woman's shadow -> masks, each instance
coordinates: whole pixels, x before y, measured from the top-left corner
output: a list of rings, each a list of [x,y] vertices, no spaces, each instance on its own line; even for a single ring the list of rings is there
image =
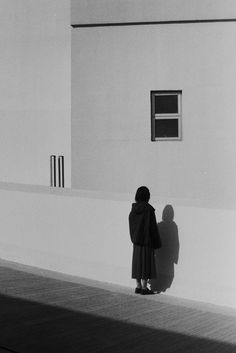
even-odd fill
[[[162,218],[162,222],[158,223],[158,227],[160,234],[162,244],[161,248],[156,250],[155,253],[156,264],[157,278],[149,280],[150,284],[152,290],[158,293],[167,291],[166,289],[170,288],[174,278],[174,265],[178,264],[179,252],[179,245],[178,228],[174,220],[174,208],[170,205],[166,205],[163,211]]]

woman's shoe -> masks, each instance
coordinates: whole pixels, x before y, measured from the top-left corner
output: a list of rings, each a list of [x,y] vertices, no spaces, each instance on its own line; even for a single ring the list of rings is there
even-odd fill
[[[141,294],[144,295],[148,295],[153,294],[155,293],[151,290],[147,288],[143,289],[141,289]]]
[[[135,290],[135,294],[141,294],[142,288],[140,288],[136,287]]]

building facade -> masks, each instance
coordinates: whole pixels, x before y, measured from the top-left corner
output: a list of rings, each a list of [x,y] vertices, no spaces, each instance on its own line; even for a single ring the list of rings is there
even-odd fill
[[[82,189],[112,191],[127,194],[141,184],[149,185],[156,198],[172,198],[180,200],[186,199],[193,204],[207,204],[211,206],[232,205],[236,200],[235,179],[236,175],[235,152],[236,122],[234,116],[234,97],[236,93],[236,67],[234,58],[236,42],[236,22],[231,18],[236,17],[236,8],[232,1],[144,1],[116,1],[73,1],[72,2],[72,22],[75,26],[72,30],[72,187]],[[179,139],[165,138],[154,141],[151,121],[152,107],[150,96],[153,91],[157,93],[181,92],[179,123],[179,132],[173,132]],[[168,108],[160,120],[156,119],[154,123],[175,124],[171,113],[168,121],[163,119],[168,113]],[[170,133],[174,126],[169,126]]]
[[[1,89],[1,140],[0,202],[2,215],[0,247],[0,258],[42,268],[132,287],[131,270],[132,245],[129,238],[128,217],[136,188],[142,184],[149,186],[158,222],[162,220],[163,210],[173,209],[176,228],[169,227],[164,240],[173,248],[172,228],[178,240],[178,253],[171,268],[172,281],[166,294],[227,306],[235,307],[236,285],[235,279],[236,265],[236,222],[235,149],[236,127],[234,108],[236,73],[235,57],[236,39],[236,0],[74,0],[24,1],[24,7],[17,1],[0,0],[3,5],[1,40],[3,59]],[[65,155],[65,188],[50,188],[49,154]],[[72,115],[70,120],[70,92]],[[68,13],[71,4],[71,21]]]

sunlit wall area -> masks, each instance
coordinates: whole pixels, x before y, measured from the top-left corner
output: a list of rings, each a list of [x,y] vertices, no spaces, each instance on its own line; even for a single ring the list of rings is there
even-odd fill
[[[236,242],[235,238],[236,216],[235,156],[236,124],[234,108],[236,73],[235,59],[236,37],[236,1],[186,0],[128,0],[72,0],[70,17],[70,3],[63,0],[24,0],[24,7],[20,1],[0,0],[4,12],[0,16],[1,75],[0,118],[0,197],[1,217],[0,258],[42,268],[107,282],[130,286],[130,292],[135,285],[131,277],[132,246],[129,234],[128,217],[137,187],[143,184],[149,186],[151,193],[151,203],[155,208],[158,223],[163,221],[163,210],[172,207],[175,218],[163,225],[162,239],[164,244],[157,254],[158,261],[163,260],[160,267],[170,284],[161,291],[167,294],[226,306],[235,307],[236,285],[235,279],[236,263]],[[155,119],[173,118],[170,113],[161,115],[153,106],[153,94],[177,92],[178,138],[156,139]],[[65,156],[65,185],[73,188],[49,188],[50,179],[49,158],[51,154]],[[172,256],[167,265],[165,253]],[[70,118],[70,93],[72,114]]]
[[[120,195],[129,195],[131,204],[136,187],[147,184],[151,191],[151,202],[157,210],[158,222],[161,218],[164,205],[171,204],[175,212],[175,219],[179,232],[179,259],[173,283],[167,292],[174,295],[234,306],[232,299],[235,294],[233,274],[236,265],[231,251],[236,245],[234,234],[235,225],[236,189],[235,183],[236,173],[235,155],[236,125],[234,106],[236,71],[235,63],[236,33],[236,4],[232,1],[171,1],[145,1],[145,7],[143,1],[80,1],[72,0],[72,187],[96,193],[116,193]],[[154,140],[151,119],[153,113],[151,96],[151,92],[180,92],[181,139]],[[128,207],[123,204],[124,209],[117,212],[117,216],[127,217]],[[128,230],[127,225],[120,232],[120,240]],[[119,242],[115,241],[115,247],[119,250]],[[98,234],[104,239],[104,231]]]
[[[0,180],[10,182],[46,185],[50,185],[49,156],[53,154],[65,156],[65,163],[66,185],[70,186],[71,179],[70,148],[71,150],[70,127],[70,45],[71,41],[70,14],[70,0],[42,0],[38,1],[30,0],[0,0],[1,11],[0,16],[0,40],[1,62],[0,71],[1,75],[0,86]]]
[[[147,184],[158,197],[168,197],[191,200],[193,204],[200,203],[219,207],[235,204],[236,196],[235,180],[236,170],[234,155],[236,132],[236,121],[234,117],[234,104],[236,71],[235,66],[236,22],[194,23],[91,27],[80,27],[72,29],[72,187],[77,188],[128,193],[140,184]],[[151,112],[150,93],[154,90],[182,90],[182,139],[177,141],[151,141]],[[89,17],[88,14],[95,16],[96,11],[100,14],[93,2],[89,2],[85,14],[91,25],[91,19],[100,23],[99,18]],[[140,2],[131,2],[138,13]],[[165,8],[164,2],[158,1],[159,6]],[[115,21],[107,15],[106,22]],[[73,22],[74,24],[77,18],[73,10]],[[178,19],[182,16],[179,8]],[[216,2],[219,10],[221,2]],[[159,12],[156,19],[161,20]],[[78,4],[74,0],[74,9]],[[193,12],[188,15],[193,19]],[[134,20],[131,13],[130,21]],[[155,12],[151,15],[153,20]]]
[[[114,193],[103,193],[87,192],[65,189],[56,189],[22,186],[8,186],[0,183],[1,228],[0,251],[0,258],[20,263],[91,279],[130,287],[132,293],[135,286],[135,281],[131,279],[132,246],[128,230],[128,215],[130,210],[132,195],[121,196]],[[164,271],[170,288],[166,288],[165,294],[231,307],[235,307],[236,284],[235,280],[236,262],[235,254],[236,248],[235,236],[236,218],[235,209],[211,209],[204,207],[190,207],[186,205],[173,204],[174,214],[174,221],[178,228],[179,248],[177,262],[173,268],[174,272]],[[163,209],[167,204],[163,201],[152,199],[152,203],[156,210],[157,219],[161,222]],[[165,250],[167,244],[164,238]]]

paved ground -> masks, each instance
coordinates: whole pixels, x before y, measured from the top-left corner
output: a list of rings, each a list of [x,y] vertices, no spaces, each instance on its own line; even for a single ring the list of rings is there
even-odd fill
[[[34,353],[82,353],[86,352],[111,353],[149,352],[168,353],[176,352],[181,353],[236,353],[236,311],[178,299],[164,295],[144,296],[133,294],[130,289],[108,285],[96,282],[48,272],[39,274],[29,268],[19,266],[2,261],[0,268],[0,345],[3,352]]]

